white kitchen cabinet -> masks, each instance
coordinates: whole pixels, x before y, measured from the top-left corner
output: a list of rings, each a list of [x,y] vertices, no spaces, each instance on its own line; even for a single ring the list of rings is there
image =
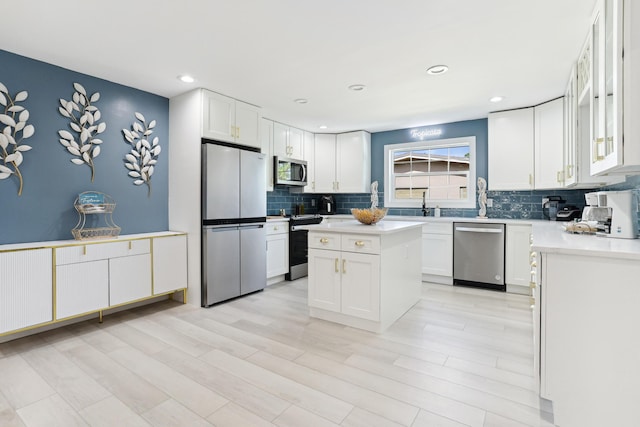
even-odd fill
[[[578,138],[577,134],[578,130],[578,115],[577,74],[575,65],[571,71],[569,79],[565,91],[564,98],[563,119],[564,125],[563,148],[563,160],[562,179],[565,187],[571,187],[577,184],[578,180]],[[584,85],[583,81],[580,85]]]
[[[261,148],[260,122],[261,118],[260,108],[208,90],[202,90],[202,137],[210,139],[254,147]]]
[[[422,275],[424,281],[447,284],[452,284],[453,268],[453,227],[451,222],[434,222],[426,222],[422,228]]]
[[[350,223],[344,223],[344,227],[337,227],[309,231],[309,257],[308,300],[311,316],[371,331],[381,332],[406,312],[419,298],[421,279],[420,268],[421,252],[420,233],[419,228],[409,228],[382,235],[366,233],[344,232],[340,230],[358,230]]]
[[[370,191],[371,175],[371,152],[370,133],[358,131],[335,135],[321,134],[316,135],[315,160],[315,173],[316,193],[361,193]]]
[[[153,269],[153,294],[156,295],[187,288],[187,235],[174,235],[176,236],[156,237],[152,239]]]
[[[266,227],[266,240],[267,244],[266,253],[267,259],[266,263],[267,267],[266,275],[268,280],[288,273],[289,269],[289,225],[287,220],[281,221],[268,221]]]
[[[109,263],[107,259],[60,265],[56,266],[56,320],[62,319],[103,309],[109,307]]]
[[[365,193],[370,192],[371,176],[371,135],[367,132],[361,131],[338,134],[336,144],[336,188],[337,192],[346,193]]]
[[[636,142],[640,132],[640,124],[636,118],[640,110],[640,85],[637,75],[640,64],[640,31],[637,27],[637,23],[640,19],[640,6],[632,0],[599,0],[593,15],[591,61],[592,82],[591,87],[591,166],[590,170],[592,175],[619,173],[640,173],[640,146]]]
[[[266,154],[267,158],[265,172],[266,188],[268,192],[274,191],[274,173],[273,150],[274,122],[267,119],[261,119],[261,152]]]
[[[563,187],[564,183],[563,178],[564,124],[564,98],[560,98],[538,105],[534,107],[534,151],[535,155],[534,166],[534,187],[537,189],[550,189]]]
[[[21,329],[52,321],[53,317],[52,302],[53,298],[52,273],[52,249],[40,249],[24,250],[13,252],[0,252],[0,335],[9,331]]]
[[[505,280],[508,292],[524,294],[529,294],[530,274],[531,269],[529,260],[531,235],[532,229],[531,225],[513,224],[506,224],[505,251]]]
[[[307,185],[303,188],[303,192],[308,193],[315,193],[315,166],[315,137],[313,133],[305,131],[303,134],[303,152],[304,154],[303,158],[307,163]]]
[[[274,121],[273,142],[273,154],[277,156],[301,160],[304,156],[303,149],[303,131],[299,129],[280,123]]]
[[[514,110],[490,113],[488,119],[488,188],[493,191],[502,190],[530,190],[534,188],[534,109],[530,107]]]
[[[335,192],[336,162],[336,134],[315,134],[315,141],[314,162],[315,186],[315,193],[331,193]]]
[[[541,396],[553,401],[554,423],[560,426],[627,426],[638,425],[637,401],[640,397],[637,386],[640,382],[640,372],[637,367],[640,359],[640,349],[637,344],[637,326],[640,322],[640,313],[637,309],[637,302],[640,298],[640,288],[637,284],[640,273],[640,264],[637,260],[579,254],[543,253],[540,260],[541,322],[540,366],[541,370]]]

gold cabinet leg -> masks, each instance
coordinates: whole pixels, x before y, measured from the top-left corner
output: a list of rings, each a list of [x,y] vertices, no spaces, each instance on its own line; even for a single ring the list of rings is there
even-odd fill
[[[182,290],[183,294],[183,304],[187,304],[187,290],[186,288]]]
[[[99,312],[99,323],[103,323],[103,312],[101,309]]]

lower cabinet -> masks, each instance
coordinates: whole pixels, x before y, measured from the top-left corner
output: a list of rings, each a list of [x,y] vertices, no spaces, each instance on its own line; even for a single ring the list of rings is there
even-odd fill
[[[94,261],[56,266],[56,320],[65,318],[80,314],[92,312],[109,306],[109,260]]]
[[[157,295],[187,288],[187,235],[173,235],[175,236],[154,237],[152,241],[153,265],[153,294]]]
[[[278,221],[274,222],[268,222],[266,228],[266,238],[267,246],[266,250],[267,256],[267,272],[266,270],[267,279],[286,274],[289,270],[289,232],[288,221]]]
[[[505,253],[505,280],[508,292],[525,294],[529,294],[529,285],[531,281],[531,277],[530,273],[531,269],[529,257],[530,253],[530,245],[532,229],[531,225],[511,224],[506,224],[506,230]]]
[[[30,327],[53,320],[52,299],[52,248],[42,249],[23,250],[12,252],[0,252],[0,335],[9,331]]]
[[[114,258],[109,260],[109,305],[113,306],[122,304],[148,297],[152,295],[151,264],[151,254],[140,255]]]
[[[309,287],[309,305],[315,307],[377,322],[380,318],[380,259],[379,255],[353,253],[310,248],[309,253],[310,282]]]
[[[453,233],[452,222],[426,222],[422,228],[422,268],[423,280],[426,281],[447,284],[452,284],[453,268]]]

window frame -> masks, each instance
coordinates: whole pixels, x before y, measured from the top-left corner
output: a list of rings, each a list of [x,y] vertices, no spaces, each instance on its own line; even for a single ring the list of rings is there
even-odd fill
[[[470,158],[467,193],[467,198],[459,200],[440,199],[434,200],[426,200],[426,206],[432,208],[436,206],[443,208],[476,208],[476,165],[477,161],[476,154],[476,136],[466,136],[468,137],[451,138],[409,142],[405,143],[384,145],[384,206],[394,208],[422,208],[422,199],[407,199],[395,198],[395,183],[393,171],[393,153],[396,151],[401,151],[423,149],[446,148],[463,145],[468,145]]]

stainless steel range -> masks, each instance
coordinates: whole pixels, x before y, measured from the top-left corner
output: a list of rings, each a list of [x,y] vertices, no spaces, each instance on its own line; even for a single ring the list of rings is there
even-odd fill
[[[308,231],[299,229],[298,227],[304,225],[317,224],[321,223],[323,218],[319,215],[299,215],[290,217],[289,226],[289,272],[285,274],[285,279],[291,281],[308,275]]]

